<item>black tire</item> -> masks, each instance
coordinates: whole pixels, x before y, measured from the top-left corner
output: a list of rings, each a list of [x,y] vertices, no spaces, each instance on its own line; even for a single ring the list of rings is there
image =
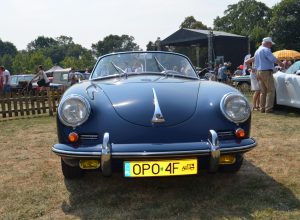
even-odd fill
[[[247,83],[245,82],[241,83],[239,85],[241,91],[244,92],[249,92],[251,90],[251,86]]]
[[[221,172],[231,173],[235,173],[239,171],[243,163],[243,155],[239,154],[237,154],[236,157],[236,162],[234,164],[224,165],[220,165],[219,170]]]
[[[65,178],[69,179],[73,179],[82,177],[84,173],[84,171],[78,166],[69,166],[69,165],[65,163],[63,159],[61,159],[61,166],[62,172]]]

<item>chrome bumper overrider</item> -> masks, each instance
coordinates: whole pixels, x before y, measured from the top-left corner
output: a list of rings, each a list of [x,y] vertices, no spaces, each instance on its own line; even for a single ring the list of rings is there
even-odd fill
[[[250,137],[247,142],[240,141],[235,143],[223,141],[220,143],[217,133],[213,130],[210,130],[207,141],[188,143],[155,144],[111,144],[109,137],[109,133],[105,133],[103,136],[103,140],[102,144],[94,146],[82,147],[75,148],[69,145],[63,144],[57,144],[52,147],[52,151],[57,155],[68,158],[97,158],[101,159],[101,167],[103,175],[106,176],[110,176],[112,171],[111,164],[112,159],[125,158],[135,158],[168,157],[207,156],[210,156],[209,172],[213,172],[217,171],[219,163],[220,154],[237,153],[242,153],[250,150],[256,146],[256,141]],[[178,145],[187,146],[189,150],[176,149]],[[141,146],[147,150],[138,152],[134,150]],[[128,149],[128,151],[123,151],[123,149]]]

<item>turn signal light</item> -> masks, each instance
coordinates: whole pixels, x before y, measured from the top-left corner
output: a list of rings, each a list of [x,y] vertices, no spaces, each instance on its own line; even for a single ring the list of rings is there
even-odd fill
[[[71,132],[68,137],[68,140],[72,143],[74,143],[78,141],[79,137],[77,133],[73,132]]]
[[[236,159],[234,155],[221,155],[219,160],[219,164],[231,164],[235,163]]]
[[[81,169],[96,169],[100,167],[100,162],[99,160],[83,159],[81,161],[80,159],[79,165]]]
[[[245,133],[244,129],[240,128],[238,128],[235,132],[236,137],[239,138],[244,138],[246,134]]]

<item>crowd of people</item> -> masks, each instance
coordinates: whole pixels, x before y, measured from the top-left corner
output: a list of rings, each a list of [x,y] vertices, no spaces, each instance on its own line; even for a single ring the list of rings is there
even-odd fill
[[[253,98],[253,108],[258,110],[263,113],[271,113],[273,112],[275,93],[275,87],[273,75],[274,63],[277,63],[281,68],[285,68],[285,64],[275,57],[271,51],[271,47],[275,44],[270,36],[263,38],[261,46],[257,49],[253,57],[249,58],[245,63],[249,66],[251,66],[251,87],[255,92]]]
[[[205,79],[206,78],[210,80],[218,81],[224,83],[231,84],[231,79],[233,76],[250,75],[251,85],[251,90],[254,92],[253,97],[253,105],[252,110],[257,110],[263,113],[269,113],[273,112],[274,103],[275,95],[275,87],[273,75],[274,69],[275,69],[274,64],[277,64],[276,68],[284,72],[287,69],[292,65],[292,62],[287,60],[281,61],[275,57],[271,51],[271,47],[276,43],[273,42],[271,37],[265,37],[262,41],[261,45],[256,51],[253,57],[251,57],[245,61],[245,64],[237,67],[235,71],[231,71],[231,62],[226,62],[222,64],[215,65],[213,71],[206,73]]]

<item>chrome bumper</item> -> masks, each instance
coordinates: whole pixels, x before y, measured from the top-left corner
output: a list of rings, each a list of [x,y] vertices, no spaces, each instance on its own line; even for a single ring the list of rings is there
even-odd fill
[[[203,147],[198,149],[182,151],[182,150],[148,151],[144,151],[140,152],[132,151],[122,152],[114,150],[121,145],[115,145],[111,143],[109,137],[109,133],[104,133],[103,138],[102,145],[93,146],[87,151],[83,148],[78,149],[74,150],[74,148],[67,145],[57,144],[52,147],[52,151],[56,154],[63,157],[70,158],[101,158],[101,166],[102,172],[104,176],[110,176],[112,172],[111,165],[112,158],[132,158],[171,157],[203,156],[210,156],[209,171],[211,172],[215,172],[218,170],[219,160],[221,154],[235,153],[242,153],[250,150],[256,146],[256,143],[254,139],[250,139],[252,140],[250,144],[240,144],[236,146],[230,147],[223,143],[222,147],[220,146],[220,142],[217,134],[214,130],[210,130],[208,136],[208,140],[204,142],[191,143],[192,144]],[[166,149],[168,145],[170,149],[174,146],[178,146],[178,142],[173,144],[161,144],[157,145],[151,144],[142,144],[150,148],[157,147],[157,146],[161,149]],[[118,148],[123,148],[123,150],[127,146],[140,145],[138,144],[130,144],[126,145],[122,145]],[[57,145],[68,147],[68,150],[58,148]],[[190,143],[181,143],[179,144],[189,145]]]

